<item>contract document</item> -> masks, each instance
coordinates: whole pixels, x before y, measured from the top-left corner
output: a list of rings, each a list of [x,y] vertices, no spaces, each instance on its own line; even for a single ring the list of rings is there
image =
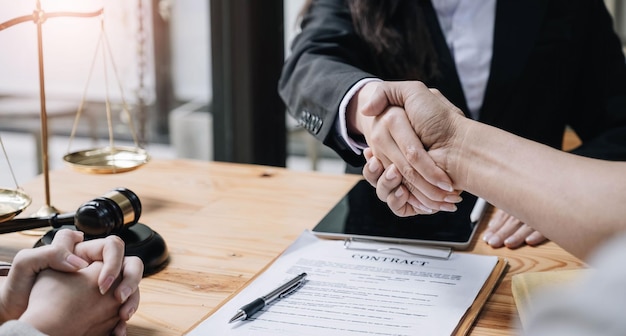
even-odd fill
[[[446,259],[412,255],[401,251],[391,250],[378,252],[374,249],[354,249],[344,248],[344,241],[321,239],[306,231],[264,271],[254,279],[242,290],[191,330],[186,335],[310,335],[314,336],[349,335],[453,335],[493,272],[499,261],[498,257],[454,252]],[[309,274],[303,285],[286,297],[276,300],[248,319],[233,323],[227,322],[241,307],[302,272]]]

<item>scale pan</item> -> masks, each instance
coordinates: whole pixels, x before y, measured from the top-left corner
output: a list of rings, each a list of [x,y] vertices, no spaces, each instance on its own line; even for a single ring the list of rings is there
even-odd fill
[[[91,149],[67,154],[63,157],[64,161],[77,170],[85,173],[108,174],[122,173],[136,169],[150,161],[150,157],[144,149],[133,147],[105,147],[101,148]]]
[[[0,222],[2,222],[10,220],[14,217],[19,214],[27,207],[31,204],[31,198],[24,193],[18,190],[0,189]]]

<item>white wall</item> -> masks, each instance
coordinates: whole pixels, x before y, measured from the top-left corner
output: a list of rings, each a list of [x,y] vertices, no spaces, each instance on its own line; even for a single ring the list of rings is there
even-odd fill
[[[210,14],[209,1],[189,0],[166,0],[161,2],[169,4],[171,11],[172,49],[173,70],[175,93],[177,97],[183,100],[198,100],[207,101],[212,90],[211,83],[211,65],[210,26],[209,22]],[[297,32],[296,18],[305,0],[284,0],[285,34],[285,55],[289,55],[289,44]]]
[[[171,42],[172,46],[173,77],[175,94],[179,99],[190,101],[195,100],[208,101],[212,92],[211,79],[211,65],[210,26],[209,22],[210,12],[208,0],[173,0],[168,1],[171,5],[171,20],[170,24],[172,36]]]
[[[299,28],[297,25],[297,16],[303,5],[306,0],[284,0],[284,6],[285,28],[285,54],[287,57],[290,53],[290,44],[292,40],[295,36],[299,30]]]
[[[91,80],[87,86],[88,75],[96,50],[100,29],[101,18],[53,18],[43,24],[44,62],[46,82],[46,92],[48,96],[61,96],[79,100],[85,90],[89,99],[102,100],[106,97],[104,72],[100,53],[98,56]],[[211,91],[210,9],[209,0],[161,0],[159,11],[170,20],[172,39],[172,69],[175,95],[182,100],[209,100]],[[104,7],[105,28],[124,90],[123,94],[127,100],[132,101],[139,82],[138,27],[138,0],[42,0],[42,7],[46,12],[67,11],[89,12]],[[36,25],[30,21],[0,31],[0,45],[3,51],[0,55],[0,94],[17,94],[38,95],[38,70]],[[146,31],[146,68],[144,80],[148,103],[154,99],[153,87],[154,80],[149,8],[151,1],[143,0],[144,24]],[[30,15],[35,7],[35,0],[0,0],[0,23],[18,16]],[[305,0],[284,0],[285,12],[285,55],[289,55],[289,44],[297,32],[296,16]],[[110,65],[108,65],[109,96],[119,100],[120,93]]]
[[[109,96],[117,101],[122,95],[129,101],[133,101],[134,91],[138,85],[138,23],[139,17],[137,1],[121,0],[42,0],[42,9],[49,13],[61,11],[90,12],[104,7],[105,11],[104,17],[84,18],[52,18],[43,23],[43,47],[46,93],[48,97],[62,96],[79,101],[86,90],[88,99],[104,100],[108,81]],[[0,31],[0,43],[3,51],[0,55],[0,94],[39,95],[38,59],[36,26],[31,20]],[[35,0],[0,0],[0,23],[19,16],[30,15],[35,8]],[[87,85],[88,77],[98,44],[101,22],[103,22],[113,57],[106,56],[108,71],[105,77],[101,51],[98,54],[91,79]],[[153,87],[152,58],[148,54],[145,86]],[[120,91],[110,60],[113,60],[123,89]],[[150,25],[145,25],[150,38]],[[146,49],[150,51],[153,47],[149,44]]]

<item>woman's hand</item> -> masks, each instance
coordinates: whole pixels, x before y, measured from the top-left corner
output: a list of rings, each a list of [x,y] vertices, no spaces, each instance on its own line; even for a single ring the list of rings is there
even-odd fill
[[[143,274],[143,264],[138,257],[124,257],[124,243],[119,237],[111,235],[105,238],[91,240],[83,242],[83,232],[67,230],[61,230],[56,233],[51,245],[30,249],[21,250],[16,256],[0,293],[0,317],[2,321],[19,318],[28,307],[32,289],[39,274],[45,270],[53,270],[70,274],[77,272],[96,262],[102,264],[98,269],[98,273],[92,284],[103,296],[110,293],[116,300],[118,304],[118,318],[120,322],[116,329],[116,334],[122,334],[125,330],[125,323],[137,309],[139,302],[139,293],[138,286]]]
[[[50,245],[37,248],[25,249],[18,252],[15,256],[6,280],[2,288],[0,299],[0,313],[3,322],[10,319],[17,319],[27,309],[30,292],[37,276],[42,270],[50,268],[61,271],[68,272],[75,272],[89,265],[89,263],[73,253],[74,246],[83,240],[83,233],[69,230],[62,230],[56,233],[55,239]]]
[[[363,174],[366,180],[371,184],[376,187],[376,192],[378,197],[387,204],[394,214],[401,217],[417,215],[421,213],[419,208],[420,203],[415,200],[413,196],[402,183],[402,179],[399,175],[394,165],[390,165],[387,169],[383,170],[382,165],[373,155],[370,149],[363,151],[368,163],[364,166]],[[512,249],[517,248],[526,244],[533,246],[543,242],[547,239],[539,232],[510,215],[499,209],[495,208],[495,211],[489,220],[487,228],[483,236],[483,240],[492,247],[497,248],[504,246]]]
[[[413,195],[412,201],[415,213],[433,213],[441,210],[446,211],[456,211],[455,203],[459,202],[458,192],[454,191],[452,187],[452,182],[445,172],[437,166],[427,152],[413,127],[408,115],[410,105],[405,105],[405,98],[409,96],[402,94],[411,87],[400,87],[392,85],[388,82],[370,82],[365,85],[352,99],[348,106],[347,117],[350,132],[364,135],[369,147],[382,165],[378,167],[369,165],[371,170],[383,169],[393,164],[396,168],[387,173],[391,175],[400,174],[405,184]]]
[[[49,269],[44,270],[39,273],[31,292],[26,311],[22,314],[19,320],[28,323],[43,333],[50,335],[111,335],[111,332],[120,320],[118,312],[120,304],[112,292],[102,295],[96,282],[102,270],[103,262],[94,262],[76,272],[60,272]]]
[[[486,230],[483,236],[483,240],[492,247],[497,248],[505,246],[509,248],[517,248],[526,244],[533,246],[537,245],[547,240],[542,234],[516,218],[499,209],[495,208],[493,215],[491,217]]]
[[[367,161],[363,170],[363,176],[371,185],[375,187],[378,198],[382,201],[386,202],[391,211],[398,216],[404,217],[427,213],[432,213],[424,210],[422,204],[416,198],[406,185],[394,164],[389,165],[387,168],[383,168],[379,160],[373,156],[372,150],[368,148],[364,150],[364,155]],[[458,190],[457,193],[447,197],[445,200],[450,202],[461,201]]]
[[[76,245],[74,252],[76,255],[90,263],[98,261],[102,261],[103,265],[97,280],[98,288],[103,295],[109,292],[110,288],[114,289],[113,293],[119,303],[124,304],[120,309],[120,318],[124,321],[128,320],[137,309],[139,301],[139,292],[138,287],[143,275],[144,266],[142,261],[137,257],[124,257],[124,242],[118,236],[110,235],[105,238],[89,240]],[[115,288],[111,286],[117,279],[121,279]]]

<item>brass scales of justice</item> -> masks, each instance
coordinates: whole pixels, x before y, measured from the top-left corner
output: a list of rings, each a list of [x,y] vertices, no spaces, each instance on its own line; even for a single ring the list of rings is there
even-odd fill
[[[120,173],[136,169],[149,161],[150,157],[145,150],[139,147],[129,110],[122,93],[122,107],[127,116],[135,147],[126,147],[114,146],[110,103],[107,90],[105,105],[108,124],[109,140],[109,146],[69,153],[64,156],[63,160],[78,171],[100,174]],[[95,11],[86,13],[66,12],[54,12],[48,13],[42,10],[40,0],[36,0],[36,8],[31,15],[17,17],[0,24],[0,31],[20,23],[31,21],[37,25],[37,32],[39,79],[40,109],[42,148],[42,162],[45,192],[45,205],[35,213],[35,216],[48,216],[59,212],[55,207],[51,205],[50,192],[48,146],[48,125],[47,118],[43,58],[42,25],[48,18],[67,17],[80,17],[85,18],[103,16],[104,8]],[[6,189],[0,189],[0,223],[12,219],[32,203],[30,197],[20,190],[9,162],[9,167],[16,186],[16,190]],[[104,29],[104,20],[102,20],[99,41],[89,75],[87,85],[88,87],[98,51],[101,47],[106,82],[107,56],[112,60],[111,50]],[[85,90],[77,111],[68,146],[68,152],[75,134],[85,101],[87,90]],[[114,73],[119,84],[115,63],[112,62]],[[5,159],[10,162],[0,138]]]
[[[69,12],[56,12],[46,13],[41,7],[40,0],[36,0],[36,8],[32,14],[14,18],[0,24],[0,31],[20,23],[31,21],[37,25],[41,132],[42,146],[42,163],[45,193],[45,205],[34,214],[31,222],[63,217],[65,221],[69,220],[72,228],[85,231],[79,223],[83,206],[92,210],[91,203],[102,199],[106,202],[113,203],[123,213],[124,223],[116,223],[115,234],[119,235],[126,243],[126,254],[139,256],[145,264],[144,275],[148,275],[161,269],[169,260],[166,244],[160,235],[145,225],[137,222],[141,213],[141,203],[135,194],[124,188],[119,188],[102,197],[86,203],[74,214],[61,214],[50,202],[50,191],[48,149],[48,130],[44,78],[42,35],[42,25],[48,18],[65,17],[87,18],[101,16],[101,22],[99,39],[85,89],[77,111],[70,137],[67,153],[62,159],[77,171],[96,174],[111,174],[127,172],[139,168],[149,161],[150,157],[144,149],[140,148],[128,106],[124,98],[123,92],[104,27],[103,8],[92,12],[83,13]],[[109,138],[109,146],[68,153],[74,137],[86,98],[87,90],[99,49],[102,54],[106,92],[105,105]],[[19,186],[12,169],[3,143],[0,137],[0,144],[15,184],[15,189],[0,189],[0,233],[18,231],[23,224],[14,224],[23,220],[26,224],[30,219],[13,219],[31,204],[31,199]],[[113,131],[110,102],[108,93],[107,56],[110,58],[113,72],[120,88],[122,108],[127,117],[135,147],[123,146],[115,146],[113,140]],[[53,230],[48,231],[39,241],[36,246],[50,244],[59,227],[55,226]],[[108,218],[88,218],[88,222],[108,221]],[[1,227],[10,223],[11,229]],[[47,225],[35,224],[42,228]]]

